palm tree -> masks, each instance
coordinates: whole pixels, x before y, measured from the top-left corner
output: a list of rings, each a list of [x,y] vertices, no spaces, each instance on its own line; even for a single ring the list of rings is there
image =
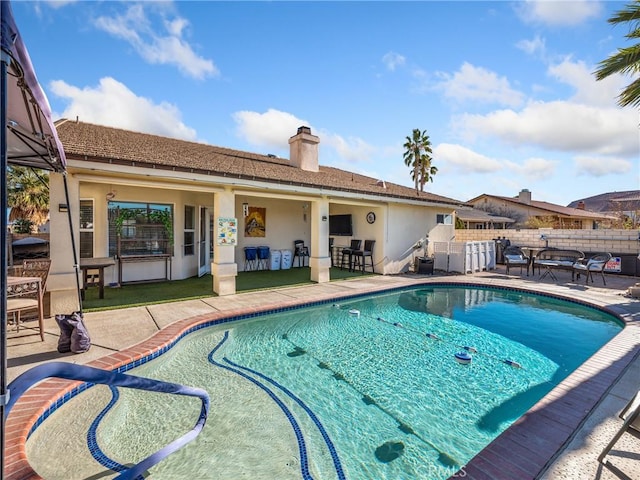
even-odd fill
[[[8,205],[11,209],[9,217],[9,221],[22,220],[28,220],[35,226],[43,225],[47,220],[49,213],[49,196],[48,175],[41,176],[32,169],[27,167],[9,166],[7,169],[7,197]]]
[[[606,78],[613,74],[619,73],[637,77],[625,88],[622,91],[618,97],[618,104],[623,107],[628,106],[640,106],[640,42],[629,47],[618,49],[617,53],[613,54],[608,58],[600,62],[595,74],[598,81]],[[627,4],[625,8],[615,13],[607,22],[613,25],[628,23],[629,31],[625,36],[629,40],[640,39],[640,1],[637,1]]]
[[[437,173],[437,168],[431,165],[432,159],[431,155],[432,151],[431,143],[426,131],[421,131],[418,129],[414,129],[411,136],[407,136],[405,144],[403,145],[406,150],[403,156],[405,164],[412,169],[412,179],[415,184],[416,194],[420,191],[424,191],[424,186],[428,181],[433,181],[433,176]]]

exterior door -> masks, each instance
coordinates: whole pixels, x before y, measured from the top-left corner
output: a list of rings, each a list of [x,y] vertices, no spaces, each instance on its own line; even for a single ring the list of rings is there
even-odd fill
[[[199,265],[198,274],[200,277],[211,272],[211,268],[210,264],[211,258],[211,237],[210,239],[211,231],[211,216],[207,207],[201,206],[199,212],[198,252],[199,260]]]

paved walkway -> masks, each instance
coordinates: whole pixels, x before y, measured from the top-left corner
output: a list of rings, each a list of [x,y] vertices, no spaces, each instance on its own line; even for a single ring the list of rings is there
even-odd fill
[[[215,297],[112,311],[85,313],[85,321],[92,338],[92,348],[84,354],[59,354],[56,349],[59,330],[53,318],[45,320],[45,341],[41,342],[37,333],[28,329],[9,333],[8,372],[9,381],[36,364],[54,360],[86,364],[139,344],[161,330],[170,331],[166,327],[189,319],[285,304],[294,304],[426,282],[450,282],[512,287],[568,297],[611,309],[625,319],[627,327],[595,356],[603,355],[598,361],[606,364],[601,370],[613,371],[608,367],[614,363],[619,367],[604,386],[599,379],[598,386],[605,394],[595,400],[586,419],[582,420],[552,460],[538,477],[544,479],[640,479],[640,440],[628,435],[623,436],[610,455],[611,468],[604,467],[595,460],[622,423],[617,414],[640,387],[640,300],[625,297],[626,288],[640,281],[637,277],[607,275],[607,287],[596,277],[595,285],[571,282],[570,273],[560,272],[558,281],[544,280],[539,282],[538,276],[505,275],[503,266],[495,270],[468,275],[424,276],[413,275],[365,277],[327,283],[243,293],[224,297]],[[492,461],[490,448],[479,462],[473,461],[468,467],[467,478],[526,478],[518,475],[517,460],[508,459],[509,453]],[[574,378],[574,382],[587,383],[597,375],[591,367]],[[550,398],[555,390],[536,406],[542,410],[558,399]]]

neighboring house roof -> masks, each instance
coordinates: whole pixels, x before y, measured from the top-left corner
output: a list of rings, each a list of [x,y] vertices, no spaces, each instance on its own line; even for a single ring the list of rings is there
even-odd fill
[[[503,223],[515,223],[515,220],[511,218],[491,214],[487,212],[478,209],[462,207],[456,211],[456,216],[463,221],[474,222]]]
[[[632,191],[611,192],[585,198],[571,202],[568,206],[575,208],[580,204],[583,203],[586,210],[597,212],[613,212],[617,210],[634,210],[640,208],[640,190],[630,190]]]
[[[406,187],[355,173],[331,167],[319,166],[319,172],[306,171],[292,165],[285,159],[181,140],[63,119],[56,122],[56,128],[68,158],[77,161],[86,161],[179,171],[258,181],[287,186],[296,185],[338,192],[351,192],[431,203],[437,203],[454,207],[464,202],[427,192],[416,192],[414,188]]]
[[[486,197],[487,198],[491,198],[522,207],[532,207],[541,211],[546,212],[550,215],[558,215],[566,217],[596,219],[611,219],[612,217],[599,213],[581,209],[562,206],[546,202],[532,200],[528,203],[523,202],[517,197],[508,197],[483,194],[468,201],[467,203],[472,203]]]

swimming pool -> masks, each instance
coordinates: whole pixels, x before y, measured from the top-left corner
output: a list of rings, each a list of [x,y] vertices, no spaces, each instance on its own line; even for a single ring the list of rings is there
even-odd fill
[[[502,290],[455,287],[424,287],[316,306],[212,327],[189,335],[168,353],[131,373],[205,387],[212,397],[213,412],[201,437],[153,469],[154,478],[210,478],[213,470],[218,478],[376,478],[447,478],[622,328],[615,318],[600,311],[552,298]],[[27,454],[34,468],[46,478],[84,478],[104,472],[106,461],[131,463],[158,448],[189,428],[199,408],[187,399],[169,399],[123,390],[115,395],[106,387],[93,387],[59,409],[28,439]],[[75,466],[66,471],[51,458],[67,458],[73,452]],[[472,362],[466,366],[455,361],[454,354],[471,351]],[[69,435],[70,419],[81,435]],[[95,419],[109,405],[99,423]]]

